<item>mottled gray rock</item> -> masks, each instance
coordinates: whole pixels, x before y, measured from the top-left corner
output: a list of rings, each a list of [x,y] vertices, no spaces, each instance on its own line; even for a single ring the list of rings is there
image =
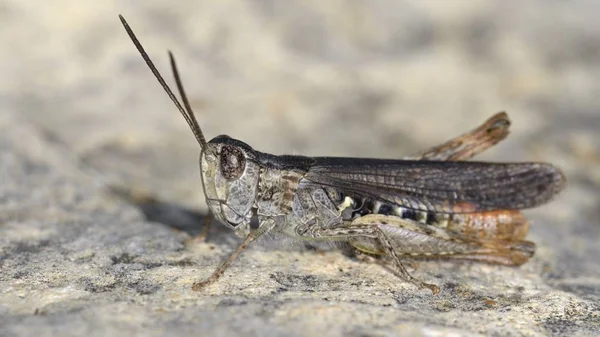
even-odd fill
[[[5,2],[0,5],[0,233],[0,336],[182,335],[342,336],[391,335],[501,335],[530,336],[597,335],[600,331],[600,136],[600,21],[596,20],[600,4],[593,1],[506,1],[498,2],[446,1],[360,1],[344,2],[255,0],[201,3],[160,1],[46,2]],[[431,146],[476,126],[496,111],[507,110],[513,121],[511,137],[480,158],[499,161],[544,160],[564,168],[570,187],[552,204],[527,212],[533,223],[530,238],[539,245],[535,258],[520,268],[449,262],[421,262],[413,275],[442,286],[438,297],[402,283],[378,265],[360,262],[336,251],[322,252],[286,247],[253,247],[234,263],[222,280],[199,294],[190,290],[192,282],[210,274],[239,240],[216,223],[208,243],[188,240],[200,231],[205,207],[197,165],[198,147],[183,121],[146,68],[118,22],[117,13],[124,14],[165,76],[170,77],[165,49],[176,53],[188,92],[208,138],[225,132],[265,152],[397,158]],[[113,192],[109,185],[150,196],[132,202]]]

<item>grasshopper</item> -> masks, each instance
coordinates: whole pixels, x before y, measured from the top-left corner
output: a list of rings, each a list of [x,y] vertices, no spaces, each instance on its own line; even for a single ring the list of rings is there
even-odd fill
[[[401,262],[405,259],[461,259],[513,266],[524,264],[535,253],[535,243],[524,240],[530,224],[520,211],[547,203],[565,187],[566,179],[560,170],[551,164],[531,162],[515,163],[495,163],[466,161],[507,137],[510,121],[505,113],[496,114],[479,127],[427,151],[401,159],[381,159],[276,155],[260,152],[243,142],[225,135],[218,136],[207,142],[187,99],[173,55],[169,52],[171,66],[183,106],[166,83],[123,17],[119,16],[130,38],[156,78],[185,119],[200,146],[200,170],[206,202],[212,215],[245,240],[208,279],[193,283],[192,290],[199,290],[215,282],[246,247],[261,236],[276,234],[307,242],[331,242],[342,243],[360,252],[387,257],[395,275],[404,281],[438,294],[438,286],[424,282],[412,276]],[[252,219],[257,220],[258,226],[251,226]]]

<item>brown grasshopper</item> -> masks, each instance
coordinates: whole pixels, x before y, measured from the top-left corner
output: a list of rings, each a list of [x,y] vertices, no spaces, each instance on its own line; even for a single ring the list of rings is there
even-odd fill
[[[257,151],[242,141],[222,135],[206,141],[185,94],[173,55],[169,53],[172,70],[185,110],[181,105],[144,50],[124,18],[120,16],[123,26],[152,72],[185,119],[200,145],[200,169],[206,201],[213,216],[245,240],[208,279],[194,283],[193,289],[198,290],[215,282],[235,259],[251,242],[264,235],[277,234],[308,242],[341,242],[359,251],[389,257],[396,276],[421,288],[428,288],[435,294],[439,292],[438,286],[420,281],[409,274],[402,263],[402,259],[462,259],[514,266],[523,264],[535,253],[535,244],[524,239],[530,225],[519,210],[535,207],[549,201],[565,187],[565,178],[559,169],[547,163],[493,163],[464,161],[492,146],[507,136],[510,122],[506,113],[496,114],[478,128],[430,150],[401,160],[277,155]],[[256,229],[250,226],[252,218],[259,220]]]

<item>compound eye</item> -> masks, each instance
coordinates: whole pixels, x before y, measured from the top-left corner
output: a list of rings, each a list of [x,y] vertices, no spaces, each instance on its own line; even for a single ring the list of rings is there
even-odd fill
[[[237,179],[242,175],[245,169],[246,163],[246,159],[243,152],[239,148],[227,145],[225,145],[221,148],[220,163],[221,171],[224,178],[229,181]]]

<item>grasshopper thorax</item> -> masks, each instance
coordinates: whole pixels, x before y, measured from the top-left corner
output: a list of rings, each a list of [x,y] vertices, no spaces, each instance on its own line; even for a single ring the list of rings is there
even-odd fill
[[[259,175],[259,166],[257,162],[258,155],[250,146],[245,143],[222,134],[210,140],[200,153],[200,170],[207,204],[214,216],[231,228],[243,232],[247,232],[253,214],[252,210],[256,198]]]

